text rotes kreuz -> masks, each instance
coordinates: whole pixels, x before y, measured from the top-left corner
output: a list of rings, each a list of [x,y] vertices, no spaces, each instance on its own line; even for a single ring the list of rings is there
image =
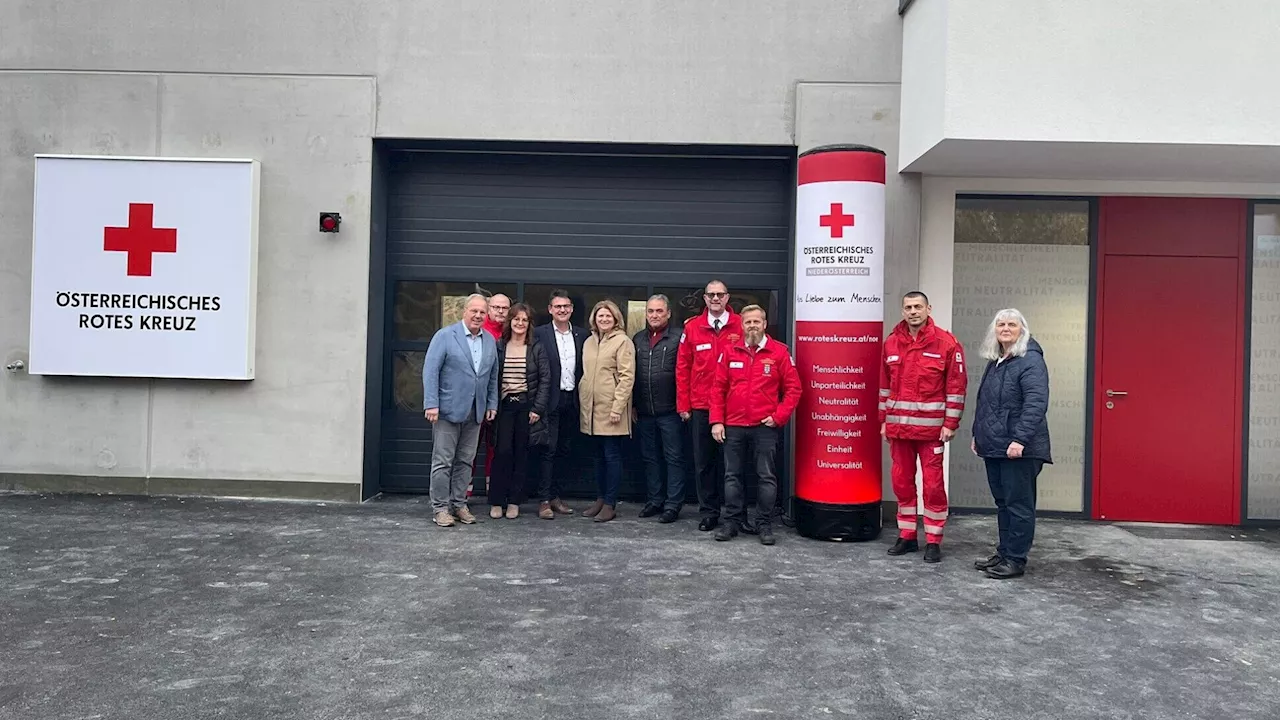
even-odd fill
[[[63,308],[81,308],[95,310],[129,310],[195,313],[220,312],[222,300],[217,296],[157,294],[82,293],[61,291],[56,294],[56,306]],[[194,332],[197,328],[198,315],[185,315],[134,313],[82,313],[78,317],[78,328],[100,330],[135,330],[185,331]]]

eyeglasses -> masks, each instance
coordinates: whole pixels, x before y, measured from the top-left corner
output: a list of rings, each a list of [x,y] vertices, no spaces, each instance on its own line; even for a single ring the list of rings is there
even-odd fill
[[[711,299],[720,299],[728,296],[728,292],[705,292],[705,296]]]
[[[557,304],[551,306],[552,310],[571,310],[573,306],[570,304]]]

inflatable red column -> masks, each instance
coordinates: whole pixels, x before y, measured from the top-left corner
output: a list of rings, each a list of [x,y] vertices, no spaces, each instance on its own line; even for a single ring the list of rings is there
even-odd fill
[[[878,537],[881,525],[882,478],[881,465],[882,446],[878,426],[879,372],[884,324],[885,156],[881,150],[862,146],[823,146],[803,153],[799,158],[796,206],[794,353],[804,390],[794,423],[795,516],[797,532],[807,537],[838,540],[869,540]]]

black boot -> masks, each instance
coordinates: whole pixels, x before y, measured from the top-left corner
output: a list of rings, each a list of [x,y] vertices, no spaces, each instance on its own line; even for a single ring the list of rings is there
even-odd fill
[[[993,554],[992,556],[984,560],[975,561],[974,566],[975,570],[984,571],[999,564],[1004,559],[998,554]]]
[[[716,532],[714,536],[716,541],[728,541],[735,537],[740,533],[736,523],[729,521],[722,524]]]
[[[654,505],[646,505],[639,514],[639,518],[649,518],[658,515],[662,512],[662,508]]]
[[[986,570],[987,577],[998,579],[1010,579],[1019,577],[1023,575],[1025,571],[1025,564],[1019,563],[1005,559],[998,564]]]
[[[772,530],[771,525],[758,525],[757,527],[760,543],[766,546],[771,546],[775,545],[776,541]]]
[[[899,537],[893,546],[888,550],[888,554],[892,556],[898,556],[913,552],[919,551],[918,541],[914,539],[907,540]]]
[[[941,560],[941,551],[939,543],[927,543],[926,546],[924,556],[924,562],[929,563],[939,563]]]

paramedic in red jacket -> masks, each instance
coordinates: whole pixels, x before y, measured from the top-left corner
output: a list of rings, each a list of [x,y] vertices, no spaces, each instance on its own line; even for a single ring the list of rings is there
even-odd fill
[[[892,486],[898,501],[897,521],[900,536],[888,553],[895,556],[918,550],[917,531],[917,498],[915,478],[918,457],[922,471],[924,503],[923,523],[926,537],[925,562],[935,563],[941,560],[940,546],[948,512],[948,500],[944,482],[943,465],[945,445],[953,436],[961,421],[967,385],[962,345],[951,334],[936,326],[930,315],[931,307],[925,294],[914,290],[903,297],[902,320],[885,341],[881,371],[879,415],[882,435],[889,441],[892,464]]]
[[[511,299],[501,292],[490,297],[487,315],[482,328],[493,336],[495,341],[500,340],[508,319],[508,315],[511,307]]]
[[[724,461],[721,445],[712,439],[709,415],[717,362],[727,346],[742,339],[741,319],[729,307],[729,295],[726,285],[718,280],[713,280],[704,287],[705,313],[686,320],[677,355],[676,383],[677,389],[677,410],[683,420],[691,424],[694,465],[701,520],[699,530],[710,531],[719,524],[724,485]]]
[[[748,305],[740,315],[745,338],[727,347],[717,367],[710,413],[713,439],[724,446],[725,479],[724,494],[724,523],[714,536],[717,541],[731,540],[746,524],[745,490],[742,478],[747,462],[754,462],[758,482],[755,526],[762,544],[773,545],[775,541],[771,524],[777,493],[776,454],[783,426],[791,417],[801,396],[802,386],[786,345],[765,335],[766,313],[759,305]]]

